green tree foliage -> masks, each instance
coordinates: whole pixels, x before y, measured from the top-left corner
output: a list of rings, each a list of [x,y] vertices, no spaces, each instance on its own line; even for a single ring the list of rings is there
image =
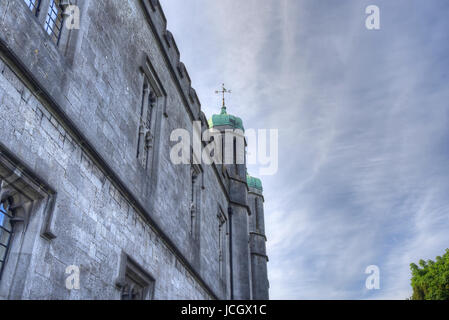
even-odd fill
[[[412,273],[411,283],[413,290],[413,294],[410,300],[449,300],[449,249],[446,249],[446,253],[441,257],[440,256],[436,257],[436,261],[428,260],[427,262],[423,260],[419,260],[419,266],[413,263],[410,265]]]

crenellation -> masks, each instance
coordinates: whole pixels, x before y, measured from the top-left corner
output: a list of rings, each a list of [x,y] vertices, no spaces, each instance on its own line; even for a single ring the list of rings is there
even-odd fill
[[[171,49],[174,42],[174,38],[172,34],[169,30],[165,30],[163,34],[163,37],[165,41],[165,43],[169,50],[170,49]],[[178,52],[179,54],[179,51]]]
[[[159,26],[158,32],[164,40],[162,43],[166,46],[167,56],[169,57],[171,65],[176,71],[177,69],[176,75],[181,86],[185,93],[186,97],[190,97],[191,80],[187,70],[182,62],[180,62],[180,53],[173,35],[170,31],[165,29],[166,27],[166,23],[165,16],[161,7],[158,1],[150,1],[153,13],[157,12],[157,9],[160,9],[160,13],[163,18],[165,22],[161,31],[161,25],[156,23],[154,24],[157,29]],[[198,114],[197,110],[201,110],[201,105],[198,98],[196,98],[197,101],[192,102],[191,99],[187,99],[187,102],[194,115]],[[193,106],[195,103],[199,104],[197,108]],[[174,48],[174,52],[170,49]],[[184,75],[185,75],[187,79],[184,79]],[[157,21],[157,18],[154,19]],[[145,6],[145,0],[144,3]]]
[[[158,0],[150,0],[150,4],[153,10],[153,12],[156,12],[161,18],[164,23],[164,26],[166,26],[167,22],[167,20],[163,10],[160,4],[160,1]]]
[[[177,65],[178,74],[179,74],[182,79],[183,79],[186,73],[186,68],[183,62],[179,61]],[[190,78],[189,79],[190,81]]]

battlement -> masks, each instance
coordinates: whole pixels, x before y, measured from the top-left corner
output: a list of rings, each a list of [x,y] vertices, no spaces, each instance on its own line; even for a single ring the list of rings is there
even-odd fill
[[[181,60],[179,50],[173,35],[167,28],[167,21],[159,0],[140,0],[147,17],[152,28],[159,40],[161,47],[165,54],[181,89],[194,120],[200,120],[201,104],[196,92],[192,86],[192,82],[188,72],[184,64]]]

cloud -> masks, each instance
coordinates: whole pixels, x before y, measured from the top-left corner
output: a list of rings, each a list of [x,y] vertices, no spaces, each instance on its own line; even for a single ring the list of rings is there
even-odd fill
[[[297,299],[404,299],[411,295],[409,263],[443,254],[449,242],[448,167],[449,90],[447,86],[449,65],[447,33],[449,22],[444,14],[449,8],[447,1],[437,0],[426,2],[416,0],[376,1],[381,10],[381,31],[368,31],[365,27],[365,9],[372,1],[348,0],[339,2],[338,6],[331,0],[274,1],[248,1],[164,0],[162,4],[186,65],[208,116],[219,110],[219,100],[213,93],[223,80],[234,92],[228,103],[229,111],[242,117],[247,128],[279,128],[280,169],[277,175],[263,178],[269,256],[269,274],[272,298]],[[365,268],[373,263],[381,269],[381,291],[365,290]]]

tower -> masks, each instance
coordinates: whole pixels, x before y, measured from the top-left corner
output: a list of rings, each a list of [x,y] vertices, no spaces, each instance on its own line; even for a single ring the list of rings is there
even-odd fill
[[[248,202],[251,212],[249,223],[249,236],[250,246],[252,291],[254,300],[269,300],[269,285],[267,275],[267,267],[268,257],[266,251],[266,241],[264,215],[264,201],[262,184],[260,179],[249,176],[247,176],[248,192]]]
[[[245,147],[246,143],[243,123],[240,118],[227,113],[224,95],[231,92],[223,86],[222,90],[215,92],[223,94],[223,103],[220,114],[213,115],[209,122],[209,127],[217,130],[221,133],[222,141],[222,157],[223,161],[222,168],[227,177],[228,182],[229,204],[228,213],[230,225],[229,232],[231,283],[231,299],[253,299],[264,300],[268,299],[267,258],[265,243],[266,242],[263,205],[264,201],[262,185],[260,180],[247,175]]]
[[[228,181],[229,204],[228,208],[229,230],[229,245],[231,282],[231,299],[242,300],[247,300],[251,299],[251,283],[249,253],[249,238],[248,219],[250,212],[247,200],[247,189],[245,155],[245,140],[243,123],[241,119],[227,113],[224,97],[224,94],[230,92],[223,87],[222,91],[216,91],[223,94],[223,104],[220,114],[213,115],[209,122],[209,127],[217,130],[221,133],[222,141],[222,169],[226,176]]]

